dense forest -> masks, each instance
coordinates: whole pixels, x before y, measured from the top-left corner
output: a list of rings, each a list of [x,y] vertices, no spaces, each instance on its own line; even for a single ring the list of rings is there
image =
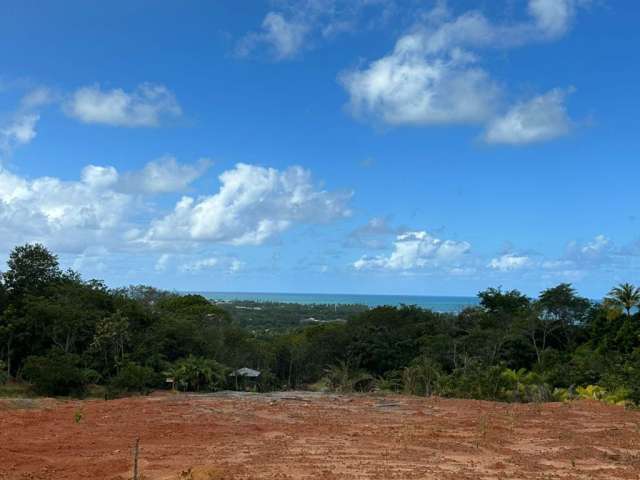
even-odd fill
[[[278,317],[264,319],[262,313],[273,309],[247,311],[260,312],[260,329],[232,316],[230,312],[198,295],[180,295],[142,286],[111,290],[99,280],[84,280],[75,272],[61,270],[56,256],[39,244],[19,246],[12,251],[0,283],[0,383],[28,384],[35,394],[82,396],[99,387],[106,398],[167,387],[166,378],[173,379],[175,387],[186,391],[209,391],[235,387],[230,373],[245,366],[262,372],[253,388],[261,390],[308,388],[347,392],[372,390],[510,401],[545,401],[587,396],[613,402],[640,403],[640,289],[626,283],[617,287],[600,303],[579,296],[568,283],[542,291],[536,300],[517,291],[491,288],[479,293],[480,305],[455,314],[442,314],[412,306],[372,308],[353,307],[344,321],[312,324],[302,323],[289,313],[283,317],[287,328],[268,328],[278,324]]]

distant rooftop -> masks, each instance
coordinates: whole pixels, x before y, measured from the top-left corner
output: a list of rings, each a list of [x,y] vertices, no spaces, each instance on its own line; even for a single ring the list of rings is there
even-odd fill
[[[241,368],[236,370],[229,375],[231,376],[235,376],[252,378],[256,378],[260,376],[262,372],[248,368],[244,367],[246,368]]]

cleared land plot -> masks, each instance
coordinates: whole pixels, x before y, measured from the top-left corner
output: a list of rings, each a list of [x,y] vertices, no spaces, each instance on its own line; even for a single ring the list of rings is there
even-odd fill
[[[228,479],[342,479],[349,480],[372,479],[640,479],[640,413],[585,400],[568,404],[516,405],[464,400],[428,399],[400,396],[342,396],[295,393],[253,396],[228,394],[207,396],[193,396],[164,394],[111,401],[0,400],[0,480],[131,479],[132,447],[136,437],[140,438],[140,467],[144,480],[179,479],[199,480]]]

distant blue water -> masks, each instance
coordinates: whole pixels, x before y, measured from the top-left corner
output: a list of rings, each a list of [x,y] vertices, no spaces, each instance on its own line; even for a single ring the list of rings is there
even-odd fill
[[[478,305],[478,297],[438,296],[388,295],[340,294],[314,294],[280,293],[238,292],[196,292],[209,299],[222,301],[243,300],[265,302],[273,302],[307,304],[361,304],[373,307],[385,305],[398,306],[402,304],[413,305],[439,312],[458,312],[466,307]]]

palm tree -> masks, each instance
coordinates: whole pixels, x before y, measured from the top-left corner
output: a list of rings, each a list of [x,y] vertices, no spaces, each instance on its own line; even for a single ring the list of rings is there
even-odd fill
[[[612,304],[616,305],[625,309],[629,318],[631,317],[631,309],[640,305],[640,288],[636,287],[629,283],[623,283],[612,289],[609,293],[607,300]]]

